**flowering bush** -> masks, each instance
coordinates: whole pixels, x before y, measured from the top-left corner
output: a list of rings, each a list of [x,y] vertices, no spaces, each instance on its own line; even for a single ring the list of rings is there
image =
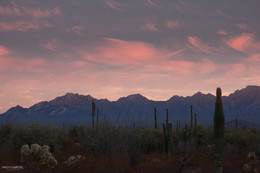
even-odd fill
[[[37,144],[32,144],[30,147],[30,149],[28,145],[24,145],[22,146],[20,151],[21,157],[22,162],[29,162],[32,170],[38,170],[40,166],[46,167],[49,168],[54,168],[57,164],[57,160],[51,155],[53,154],[49,152],[49,146],[45,145],[41,146]]]
[[[85,158],[80,155],[76,155],[78,156],[70,156],[67,161],[68,165],[71,165],[76,163],[85,159]]]

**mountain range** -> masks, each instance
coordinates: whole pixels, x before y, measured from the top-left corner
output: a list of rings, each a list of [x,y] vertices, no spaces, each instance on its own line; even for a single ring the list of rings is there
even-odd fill
[[[46,101],[38,103],[28,108],[24,108],[18,105],[18,106],[10,108],[7,112],[0,114],[0,123],[11,123],[16,125],[20,124],[27,125],[33,123],[38,123],[42,125],[51,124],[56,126],[67,125],[65,126],[76,125],[90,124],[92,120],[91,117],[92,101],[94,101],[99,111],[99,121],[109,121],[121,125],[127,125],[131,126],[133,124],[151,126],[154,124],[154,106],[157,110],[158,124],[160,125],[165,120],[166,114],[166,108],[168,108],[169,116],[169,121],[172,121],[175,125],[177,120],[181,120],[181,126],[190,121],[190,105],[193,105],[193,113],[196,113],[198,124],[209,126],[213,124],[213,120],[215,103],[215,96],[211,94],[205,94],[198,92],[191,96],[184,97],[175,95],[166,101],[156,101],[150,100],[140,94],[135,94],[120,98],[116,101],[110,101],[106,99],[96,99],[89,95],[83,95],[68,93],[63,96],[58,97],[50,101]],[[236,118],[244,122],[253,123],[258,127],[260,126],[260,86],[250,86],[236,91],[228,96],[222,96],[225,118],[225,122],[232,121]]]

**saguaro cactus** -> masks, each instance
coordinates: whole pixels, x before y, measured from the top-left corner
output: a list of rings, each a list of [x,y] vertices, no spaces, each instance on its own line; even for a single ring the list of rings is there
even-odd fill
[[[221,95],[221,89],[219,88],[217,88],[216,95],[215,111],[214,116],[214,138],[215,148],[214,152],[215,168],[215,172],[218,173],[223,173],[223,166],[222,162],[223,158],[224,138],[224,132],[225,128],[224,123],[225,121],[223,107]]]
[[[191,120],[190,124],[191,122],[190,127],[190,140],[189,138],[190,142],[192,142],[193,134],[193,109],[192,105],[190,106],[191,112]]]
[[[196,138],[197,136],[197,117],[195,112],[194,117],[194,132]]]
[[[187,149],[187,139],[188,135],[187,132],[188,134],[188,129],[187,124],[185,124],[184,135],[184,142],[185,152]]]
[[[168,124],[168,107],[166,110],[166,124]]]
[[[167,152],[169,156],[172,154],[172,123],[167,123],[166,126],[164,122],[162,125],[163,125],[163,132],[165,139],[166,152]]]
[[[238,119],[236,117],[235,125],[236,131],[238,127]]]
[[[99,116],[99,109],[97,107],[97,121],[96,119],[97,123],[96,121],[96,126],[98,126]]]
[[[94,101],[92,99],[92,125],[94,129],[95,124],[94,120],[95,110],[95,106],[96,108]]]
[[[155,106],[154,109],[154,122],[155,120],[154,128],[157,129],[157,111]]]

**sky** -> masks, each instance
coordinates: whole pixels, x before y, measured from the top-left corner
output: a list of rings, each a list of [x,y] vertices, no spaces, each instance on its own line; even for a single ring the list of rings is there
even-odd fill
[[[131,94],[139,93],[152,100],[167,100],[174,95],[190,96],[199,91],[203,93],[215,93],[217,87],[221,87],[225,96],[248,85],[260,85],[260,0],[254,0],[153,0],[43,0],[0,0],[0,114],[12,107],[18,105],[29,107],[38,102],[53,99],[69,92],[90,95],[98,99],[106,98],[112,101],[124,96]]]

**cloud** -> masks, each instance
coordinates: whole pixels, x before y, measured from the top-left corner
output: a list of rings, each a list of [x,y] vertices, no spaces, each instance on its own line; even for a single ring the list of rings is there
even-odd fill
[[[42,10],[39,8],[33,8],[23,7],[24,13],[28,14],[38,19],[39,18],[47,18],[57,16],[61,16],[62,14],[62,12],[61,12],[59,7],[55,7],[54,9],[47,10],[49,9],[43,10]]]
[[[175,29],[175,28],[179,27],[179,22],[177,21],[169,20],[167,21],[166,22],[166,26],[171,29]]]
[[[242,30],[248,30],[249,29],[247,25],[244,23],[240,23],[236,24],[237,27]]]
[[[260,41],[257,41],[255,38],[255,33],[243,33],[239,35],[234,37],[229,37],[229,38],[224,40],[224,43],[230,47],[238,51],[245,53],[253,54],[258,53],[260,53]]]
[[[57,52],[56,48],[57,46],[57,39],[52,39],[52,40],[46,43],[41,44],[41,48],[42,47],[48,50],[53,52]]]
[[[153,7],[156,8],[163,8],[161,6],[155,3],[151,0],[147,0],[148,4]]]
[[[247,60],[246,58],[247,61],[253,63],[251,62],[255,63],[258,62],[256,63],[260,63],[260,53],[258,54],[252,54]]]
[[[103,2],[109,7],[115,10],[122,11],[123,11],[123,7],[125,7],[125,6],[119,3],[114,0],[104,0]]]
[[[0,14],[3,15],[10,15],[8,16],[13,15],[21,16],[22,14],[20,10],[16,7],[12,7],[14,8],[0,6]]]
[[[0,56],[2,56],[7,55],[11,53],[12,52],[5,47],[1,45],[0,46]]]
[[[4,71],[21,72],[25,71],[28,72],[34,72],[41,71],[43,67],[45,67],[47,64],[46,60],[45,60],[41,58],[27,59],[21,58],[17,58],[7,57],[0,56],[0,62],[1,60],[0,67],[0,71]]]
[[[201,12],[199,11],[194,9],[192,5],[191,5],[186,2],[182,2],[184,1],[179,0],[175,6],[175,9],[179,12],[189,14],[201,14]]]
[[[39,8],[32,8],[21,6],[23,7],[16,5],[18,4],[14,4],[15,7],[4,7],[0,6],[0,14],[4,15],[21,16],[30,16],[36,19],[43,18],[48,18],[56,16],[61,16],[62,14],[61,10],[60,12],[60,7],[56,7],[53,9],[48,9],[42,10]]]
[[[218,30],[216,33],[220,35],[228,35],[228,32],[226,30],[220,29],[222,30]]]
[[[36,30],[40,29],[42,27],[51,27],[52,25],[48,23],[44,22],[38,23],[40,22],[34,21],[29,21],[19,20],[21,21],[9,22],[0,22],[0,30],[5,31],[21,31]]]
[[[77,25],[79,26],[75,26],[70,28],[66,28],[65,31],[66,32],[72,32],[78,35],[79,36],[86,36],[86,34],[85,34],[81,31],[85,28],[84,27]]]
[[[241,19],[239,17],[235,17],[227,14],[220,10],[221,9],[216,9],[216,13],[220,16],[230,19]]]
[[[155,24],[150,21],[147,21],[143,26],[142,24],[142,29],[154,32],[158,32],[159,30],[156,26]]]
[[[217,50],[216,49],[216,48],[211,47],[206,43],[203,42],[198,38],[194,36],[189,36],[188,39],[188,44],[187,46],[193,50],[200,52],[212,53]]]
[[[95,50],[92,55],[86,57],[94,61],[98,61],[110,63],[129,64],[127,63],[133,64],[131,63],[135,64],[139,62],[146,61],[154,57],[155,54],[157,54],[156,50],[153,45],[147,43],[136,41],[132,41],[134,42],[120,40],[112,38],[107,38],[105,39],[106,43],[104,45],[98,46]]]
[[[79,49],[79,55],[77,56],[84,57],[88,61],[101,63],[113,65],[133,65],[133,66],[153,64],[159,61],[165,61],[171,58],[180,54],[186,50],[186,48],[174,51],[156,47],[153,45],[145,42],[137,41],[129,41],[121,40],[113,38],[104,38],[104,42],[100,43],[93,48],[87,51],[83,51],[84,48]]]

